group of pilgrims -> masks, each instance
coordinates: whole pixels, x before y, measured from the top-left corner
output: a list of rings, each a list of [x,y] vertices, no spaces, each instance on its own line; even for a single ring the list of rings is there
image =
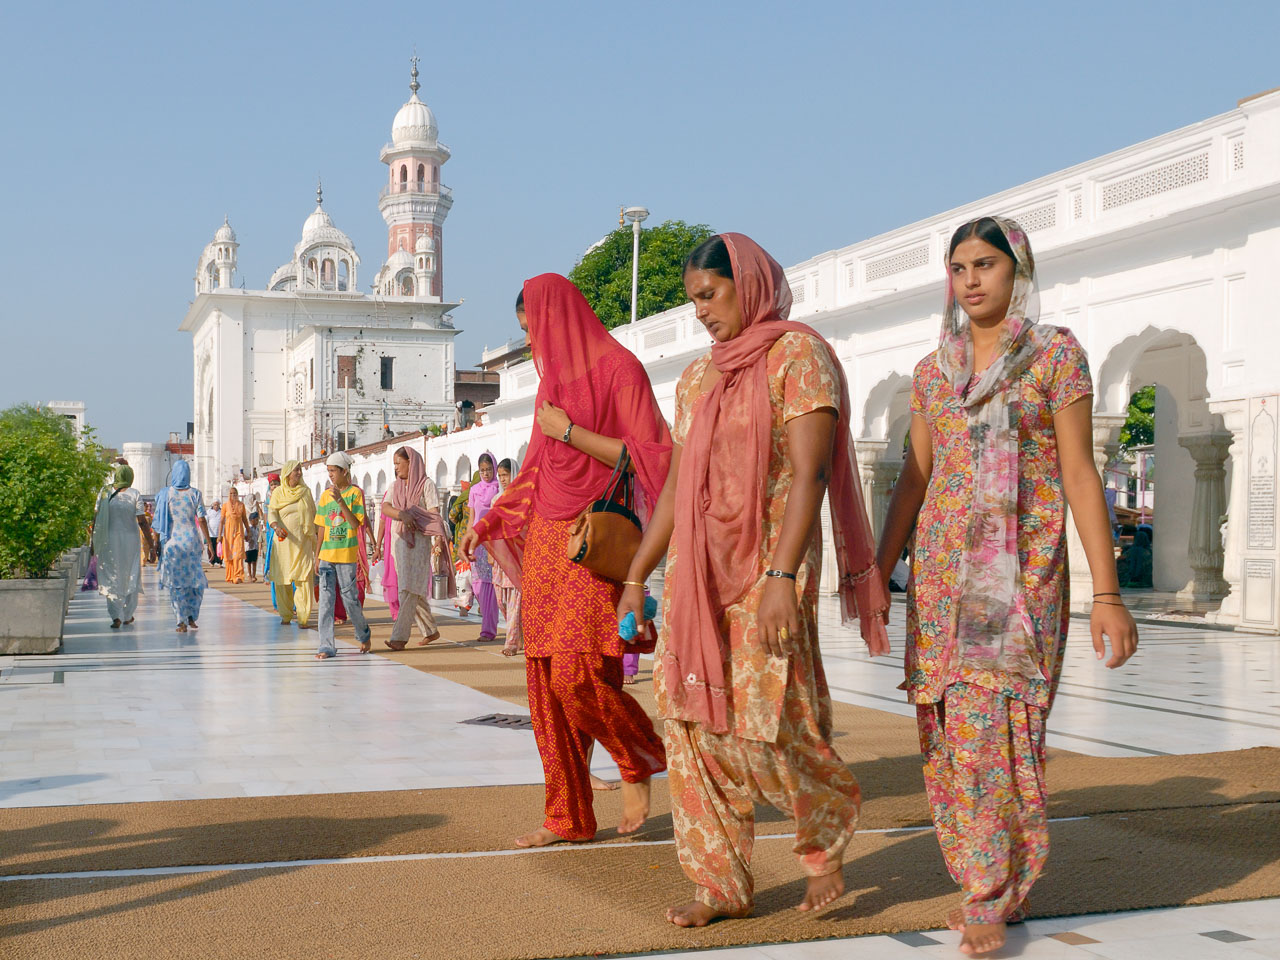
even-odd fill
[[[440,636],[429,604],[433,577],[452,574],[450,540],[475,579],[484,640],[497,635],[499,601],[509,625],[507,654],[523,650],[532,723],[545,774],[545,820],[514,841],[519,848],[591,840],[597,833],[589,758],[598,741],[621,772],[621,834],[639,831],[649,813],[651,777],[666,770],[679,863],[695,888],[691,901],[667,909],[667,920],[685,928],[750,914],[755,804],[771,804],[798,822],[793,852],[807,888],[797,910],[821,910],[844,892],[842,860],[858,825],[861,787],[832,745],[832,705],[819,647],[820,510],[829,504],[842,620],[857,625],[871,655],[888,654],[889,577],[905,550],[911,558],[906,605],[905,696],[916,708],[926,791],[944,860],[962,895],[946,919],[967,955],[987,954],[1005,943],[1007,924],[1022,921],[1048,853],[1045,776],[1046,721],[1060,677],[1069,615],[1065,516],[1070,505],[1093,579],[1090,632],[1097,659],[1118,668],[1137,650],[1137,629],[1120,595],[1108,510],[1092,454],[1091,379],[1085,352],[1070,330],[1040,323],[1034,259],[1024,230],[1014,220],[988,216],[965,223],[950,238],[941,340],[914,369],[906,456],[877,545],[861,495],[847,379],[831,345],[812,327],[788,319],[793,295],[780,264],[748,236],[726,232],[703,242],[685,260],[684,288],[714,343],[678,380],[673,425],[663,418],[643,364],[608,333],[579,290],[562,275],[544,274],[524,282],[515,307],[540,377],[533,433],[521,469],[486,454],[466,498],[467,522],[450,528],[419,453],[401,447],[375,532],[344,453],[328,458],[330,485],[314,505],[296,462],[285,464],[267,502],[269,577],[281,620],[305,622],[318,583],[321,659],[334,656],[334,607],[340,598],[365,652],[370,641],[358,594],[359,528],[368,527],[374,563],[388,553],[394,564],[392,647],[403,650],[416,623],[426,644]],[[194,628],[204,581],[201,559],[204,506],[179,462],[153,519],[178,629]],[[624,485],[644,532],[623,580],[606,578],[569,556],[575,522],[607,489],[625,450],[629,464]],[[651,654],[660,731],[624,686],[640,654]],[[666,558],[659,630],[646,614],[647,580]],[[123,523],[105,496],[94,545]],[[631,617],[639,627],[630,640],[618,628]]]

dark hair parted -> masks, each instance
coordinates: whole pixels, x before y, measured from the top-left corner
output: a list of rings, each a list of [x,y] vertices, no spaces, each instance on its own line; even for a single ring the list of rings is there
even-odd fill
[[[701,243],[689,254],[684,263],[682,273],[692,270],[706,270],[724,278],[733,279],[732,265],[727,246],[721,235],[714,235]]]
[[[521,312],[524,310],[524,292],[522,288],[515,301],[515,312]]]
[[[985,216],[970,221],[960,226],[953,234],[948,249],[948,262],[959,244],[971,238],[976,238],[998,249],[1017,264],[1017,258],[1002,229],[995,219],[989,216]],[[1029,242],[1026,247],[1029,259],[1032,255]],[[1034,269],[1034,260],[1028,265]]]
[[[504,458],[497,464],[497,469],[506,470],[509,475],[514,475],[514,466],[513,461],[509,458]]]

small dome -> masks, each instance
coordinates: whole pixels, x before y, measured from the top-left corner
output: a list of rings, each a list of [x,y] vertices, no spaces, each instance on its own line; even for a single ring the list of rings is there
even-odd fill
[[[415,244],[415,253],[433,253],[435,248],[434,243],[429,233],[424,232],[417,240]]]
[[[395,274],[406,269],[412,269],[414,264],[412,255],[403,249],[398,249],[387,259],[384,269],[391,274]]]
[[[224,224],[215,232],[214,243],[236,243],[236,237],[234,230],[230,227],[228,218],[224,216]]]
[[[353,246],[347,235],[333,224],[332,220],[319,203],[315,210],[304,222],[301,241],[297,249],[299,253],[305,248],[318,244],[326,244],[348,248]]]
[[[415,92],[396,114],[392,128],[392,141],[397,146],[415,145],[420,144],[432,146],[436,143],[438,130],[434,115],[427,105],[420,100]]]

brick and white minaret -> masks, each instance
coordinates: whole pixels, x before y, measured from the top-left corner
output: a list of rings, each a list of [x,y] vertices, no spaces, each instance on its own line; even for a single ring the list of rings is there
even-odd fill
[[[443,250],[442,227],[452,205],[452,191],[440,182],[440,168],[451,157],[448,147],[438,141],[436,121],[430,109],[418,98],[418,57],[412,59],[411,97],[399,110],[393,122],[392,141],[381,148],[380,159],[389,166],[389,178],[380,195],[379,209],[388,226],[388,261],[408,259],[395,256],[399,250],[412,257],[419,252],[419,239],[424,236],[429,238],[434,260],[428,279],[428,289],[413,289],[413,296],[443,300]],[[418,277],[414,278],[420,282],[422,271],[417,269]]]

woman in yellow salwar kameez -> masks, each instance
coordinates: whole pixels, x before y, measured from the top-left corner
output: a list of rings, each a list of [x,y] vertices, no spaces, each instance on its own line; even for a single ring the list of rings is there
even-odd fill
[[[267,520],[274,538],[269,574],[270,580],[275,587],[277,606],[283,624],[289,624],[296,616],[300,627],[307,628],[313,604],[313,584],[316,566],[315,545],[315,505],[311,493],[302,481],[302,470],[298,460],[289,460],[281,470],[282,483],[272,491],[267,511]]]

